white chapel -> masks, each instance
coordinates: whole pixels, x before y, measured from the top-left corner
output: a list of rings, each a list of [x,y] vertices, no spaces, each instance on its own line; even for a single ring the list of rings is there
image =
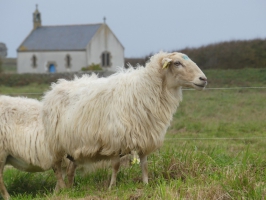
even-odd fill
[[[77,25],[42,26],[41,19],[41,15],[36,5],[36,9],[33,15],[33,29],[17,49],[17,73],[53,73],[76,72],[80,71],[82,67],[86,67],[95,64],[100,66],[104,70],[115,72],[118,66],[124,66],[124,48],[118,39],[107,25],[104,17],[104,23]]]

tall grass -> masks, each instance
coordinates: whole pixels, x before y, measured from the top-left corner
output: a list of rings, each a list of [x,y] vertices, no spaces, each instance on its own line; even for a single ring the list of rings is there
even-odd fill
[[[149,177],[149,185],[143,185],[141,181],[141,171],[139,166],[122,167],[118,175],[117,186],[109,191],[108,187],[111,173],[111,169],[101,169],[85,175],[78,171],[75,180],[75,186],[71,189],[66,189],[57,194],[52,193],[56,182],[52,171],[33,174],[21,172],[11,168],[5,169],[4,178],[8,190],[14,199],[50,199],[54,200],[63,199],[179,199],[266,199],[266,124],[266,89],[209,90],[200,92],[193,90],[183,90],[183,101],[174,116],[162,147],[148,157]],[[232,75],[230,70],[216,71],[205,71],[209,79],[218,80],[216,73],[223,74],[224,79],[230,79],[237,76],[241,80],[236,74]],[[258,73],[249,69],[241,74],[243,81],[243,86],[263,86],[258,80],[262,80],[264,75],[258,74],[259,79],[254,78],[250,85],[245,85],[243,80],[248,80],[249,74]],[[209,86],[211,87],[234,87],[234,84],[225,84],[221,82]],[[1,91],[6,90],[0,86]],[[42,89],[46,89],[45,85]]]

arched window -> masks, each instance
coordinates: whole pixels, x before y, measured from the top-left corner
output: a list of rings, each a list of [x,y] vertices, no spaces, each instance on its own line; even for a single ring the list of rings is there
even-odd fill
[[[111,62],[110,61],[111,57],[109,52],[106,51],[102,53],[101,58],[102,63],[102,67],[110,67],[111,66]]]
[[[35,68],[37,67],[37,57],[34,55],[33,54],[31,61],[32,59],[32,67]]]
[[[66,68],[70,68],[71,66],[71,58],[69,54],[67,54],[65,58],[66,64]]]

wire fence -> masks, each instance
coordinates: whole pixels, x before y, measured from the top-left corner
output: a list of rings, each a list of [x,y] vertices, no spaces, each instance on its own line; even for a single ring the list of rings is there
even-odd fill
[[[165,138],[165,141],[169,142],[173,142],[177,140],[251,140],[266,139],[266,137],[249,137],[235,138],[237,137],[231,138],[227,137],[221,138],[215,138],[211,137],[209,138],[205,137],[207,138]],[[266,87],[232,87],[230,88],[205,88],[205,90],[233,90],[250,89],[266,89]],[[45,93],[2,93],[0,94],[7,95],[12,95],[16,96],[23,95],[42,95]],[[183,90],[187,90],[191,91],[196,89],[181,89]]]
[[[261,139],[266,139],[266,137],[251,137],[235,138],[237,137],[231,138],[215,138],[211,137],[213,138],[165,138],[166,141],[170,142],[174,141],[173,142],[177,140],[246,140]]]
[[[1,93],[1,95],[42,95],[45,93]]]
[[[232,87],[230,88],[205,88],[205,90],[234,90],[249,89],[266,89],[266,87]],[[42,95],[45,93],[29,93],[31,92],[27,93],[26,92],[24,93],[0,93],[3,95]],[[183,88],[182,90],[187,91],[192,91],[196,89],[193,89]]]
[[[205,90],[234,90],[249,89],[266,89],[266,87],[232,87],[230,88],[205,88]],[[196,90],[194,89],[182,89],[185,90]]]

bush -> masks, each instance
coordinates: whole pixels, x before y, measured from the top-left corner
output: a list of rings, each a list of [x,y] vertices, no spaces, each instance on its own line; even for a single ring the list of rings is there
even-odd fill
[[[265,68],[266,64],[266,39],[255,39],[253,40],[232,41],[226,42],[222,42],[208,45],[197,48],[189,48],[174,50],[173,51],[181,52],[186,54],[202,69],[232,69],[255,68]],[[143,65],[153,53],[143,58],[125,58],[125,67],[129,62],[132,66],[136,66],[138,64]]]
[[[92,64],[86,67],[82,67],[82,69],[80,70],[85,71],[99,71],[103,69],[100,67],[100,64],[96,64],[92,63]]]
[[[2,61],[0,56],[0,72],[1,74],[3,70],[2,69]]]
[[[266,64],[266,39],[253,39],[255,40],[241,41],[237,41],[223,42],[200,47],[201,48],[187,48],[179,51],[186,54],[203,69],[231,69],[254,68],[265,68]]]
[[[69,79],[73,78],[73,74],[0,74],[0,85],[11,87],[16,86],[24,86],[28,85],[32,83],[41,84],[51,84],[52,82],[56,82],[58,78],[59,79],[62,78]]]

